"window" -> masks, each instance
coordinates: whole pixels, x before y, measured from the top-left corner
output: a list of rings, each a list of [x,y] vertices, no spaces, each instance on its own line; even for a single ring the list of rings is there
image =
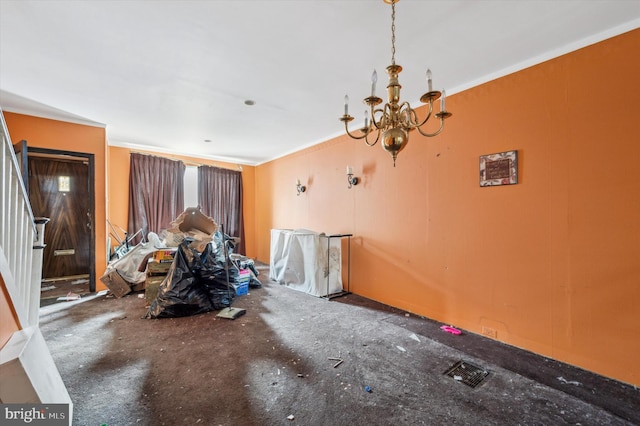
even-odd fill
[[[186,166],[184,178],[184,205],[185,209],[189,207],[198,207],[198,166]]]
[[[58,176],[58,191],[61,192],[70,192],[70,176]]]

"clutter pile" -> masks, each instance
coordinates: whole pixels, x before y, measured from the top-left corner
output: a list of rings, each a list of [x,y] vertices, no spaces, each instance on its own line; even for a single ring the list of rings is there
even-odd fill
[[[235,297],[247,294],[249,288],[260,288],[261,284],[253,260],[239,254],[234,254],[235,239],[219,231],[214,220],[201,213],[199,209],[189,208],[173,221],[163,241],[153,232],[147,236],[148,242],[138,244],[117,260],[110,262],[101,280],[116,297],[122,297],[131,292],[144,290],[148,308],[145,318],[157,318],[187,316],[230,307]]]

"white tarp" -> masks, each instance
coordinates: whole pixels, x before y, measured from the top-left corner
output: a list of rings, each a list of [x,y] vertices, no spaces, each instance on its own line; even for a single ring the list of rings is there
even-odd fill
[[[297,230],[271,229],[270,256],[270,279],[296,290],[320,297],[343,291],[341,272],[342,259],[341,254],[341,238],[329,238],[322,234],[307,230]]]
[[[108,275],[115,269],[123,279],[132,284],[143,283],[146,279],[146,263],[140,272],[142,262],[147,255],[156,251],[164,246],[161,242],[157,234],[150,232],[147,237],[149,241],[146,243],[140,243],[132,248],[120,258],[109,263],[103,277]]]

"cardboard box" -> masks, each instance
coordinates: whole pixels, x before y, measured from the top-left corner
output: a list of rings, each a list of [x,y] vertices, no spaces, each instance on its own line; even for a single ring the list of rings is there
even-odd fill
[[[131,289],[134,293],[135,292],[141,291],[145,289],[145,282],[140,282],[142,283],[136,283],[132,285],[131,284]]]
[[[146,272],[147,276],[162,275],[166,275],[171,267],[172,263],[162,262],[157,261],[151,258],[147,264]]]
[[[114,269],[109,271],[99,279],[108,287],[112,294],[119,298],[131,292],[131,288],[128,282],[122,278],[118,272]]]
[[[183,213],[178,216],[170,225],[169,229],[167,229],[167,245],[179,245],[185,237],[190,237],[194,241],[188,246],[202,252],[208,243],[213,240],[213,234],[218,230],[218,224],[211,218],[205,215],[197,208],[187,208]]]
[[[167,248],[163,249],[160,249],[153,253],[153,259],[159,262],[166,262],[171,263],[173,260],[177,249],[175,248]]]
[[[177,225],[179,231],[184,232],[188,232],[192,230],[197,230],[205,233],[211,235],[217,231],[218,227],[217,223],[213,219],[202,214],[200,210],[196,208],[187,208],[178,218],[170,224],[174,227]]]
[[[159,287],[162,283],[165,280],[166,276],[152,276],[147,278],[145,282],[145,297],[147,304],[151,304],[155,300],[157,296]]]

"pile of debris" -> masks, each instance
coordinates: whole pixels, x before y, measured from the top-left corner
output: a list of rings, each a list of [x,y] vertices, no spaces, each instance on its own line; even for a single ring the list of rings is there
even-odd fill
[[[162,241],[156,234],[151,233],[147,236],[148,242],[138,244],[117,260],[110,262],[101,280],[115,297],[121,297],[131,292],[144,291],[148,306],[147,318],[177,317],[197,314],[230,307],[235,297],[247,294],[249,287],[258,288],[262,286],[257,277],[258,273],[251,259],[233,252],[235,240],[219,230],[214,220],[202,214],[199,209],[189,208],[171,223],[171,227]]]

